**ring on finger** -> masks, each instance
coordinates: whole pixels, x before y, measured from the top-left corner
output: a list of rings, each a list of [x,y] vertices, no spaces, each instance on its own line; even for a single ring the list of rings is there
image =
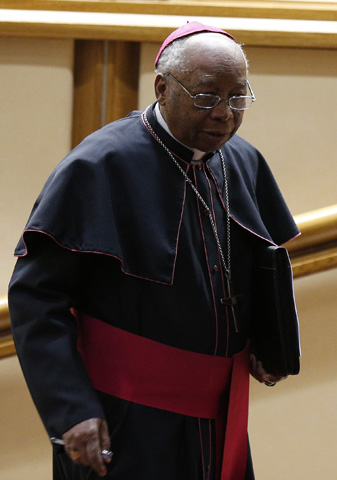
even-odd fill
[[[271,382],[268,381],[264,382],[266,386],[271,387],[275,386],[276,384],[276,382]]]

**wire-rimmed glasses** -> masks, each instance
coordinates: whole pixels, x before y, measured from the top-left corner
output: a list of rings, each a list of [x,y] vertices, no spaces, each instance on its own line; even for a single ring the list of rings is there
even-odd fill
[[[227,99],[221,98],[220,96],[212,94],[205,94],[201,93],[193,95],[187,89],[172,73],[169,72],[164,74],[167,76],[171,76],[178,84],[194,101],[194,105],[199,108],[204,109],[212,109],[216,107],[220,102],[226,102],[232,110],[240,111],[248,109],[256,99],[254,93],[248,80],[246,80],[250,95],[246,95],[232,96]]]

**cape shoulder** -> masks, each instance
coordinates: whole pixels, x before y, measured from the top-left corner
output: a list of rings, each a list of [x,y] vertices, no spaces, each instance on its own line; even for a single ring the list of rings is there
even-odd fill
[[[266,161],[260,152],[248,142],[236,134],[222,149],[225,158],[229,187],[230,210],[232,218],[243,227],[265,240],[274,244],[282,244],[297,236],[299,232],[276,181]],[[218,171],[219,185],[221,184],[222,174]]]
[[[51,237],[62,246],[76,251],[101,253],[113,256],[121,261],[124,272],[166,283],[172,282],[172,266],[175,260],[177,236],[180,224],[186,185],[177,173],[176,167],[167,159],[161,146],[150,137],[137,112],[130,116],[109,125],[89,136],[58,165],[47,181],[34,206],[23,235],[15,251],[16,256],[26,255],[37,234],[43,233]],[[172,195],[172,184],[174,184],[174,195]],[[161,204],[169,207],[161,209]]]
[[[129,116],[112,123],[89,136],[62,161],[51,174],[34,206],[23,235],[15,251],[18,256],[25,256],[37,234],[43,233],[50,236],[63,247],[76,251],[100,253],[110,255],[120,260],[123,271],[132,275],[168,284],[172,283],[180,228],[184,206],[186,183],[176,167],[159,144],[150,136],[141,119],[140,112],[134,112]],[[234,136],[223,148],[228,174],[230,197],[230,209],[233,219],[244,228],[271,243],[282,243],[297,235],[298,231],[268,166],[260,153],[240,137]],[[207,163],[218,186],[220,196],[223,197],[222,172],[218,156],[216,153]]]

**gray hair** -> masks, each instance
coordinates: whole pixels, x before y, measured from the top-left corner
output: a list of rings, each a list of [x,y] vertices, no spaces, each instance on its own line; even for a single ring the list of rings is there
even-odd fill
[[[179,67],[179,70],[183,73],[190,73],[190,63],[184,47],[186,42],[190,37],[190,35],[185,37],[175,40],[164,49],[158,61],[155,73],[166,73],[174,70]],[[248,70],[248,60],[246,54],[243,49],[241,44],[236,43],[241,51],[245,61]],[[198,34],[206,33],[202,32]]]

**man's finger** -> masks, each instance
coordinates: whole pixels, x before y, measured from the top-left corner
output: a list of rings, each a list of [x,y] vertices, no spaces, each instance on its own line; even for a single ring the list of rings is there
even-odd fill
[[[110,449],[111,445],[109,432],[107,422],[104,420],[102,420],[100,431],[100,441],[102,449],[103,450],[110,451]],[[106,457],[105,459],[106,463],[110,462],[111,460],[111,456],[110,458]]]
[[[96,471],[99,476],[103,476],[107,474],[107,470],[101,453],[102,449],[98,438],[94,440],[87,443],[86,448],[86,454],[88,465],[92,467]]]
[[[93,418],[84,421],[76,425],[63,434],[63,439],[67,453],[74,463],[92,467],[96,471],[99,476],[104,476],[107,472],[104,461],[102,457],[102,450],[108,450],[110,447],[108,428],[105,420],[98,418]]]
[[[79,462],[81,455],[81,453],[76,449],[68,449],[68,454],[73,462],[75,463]]]

